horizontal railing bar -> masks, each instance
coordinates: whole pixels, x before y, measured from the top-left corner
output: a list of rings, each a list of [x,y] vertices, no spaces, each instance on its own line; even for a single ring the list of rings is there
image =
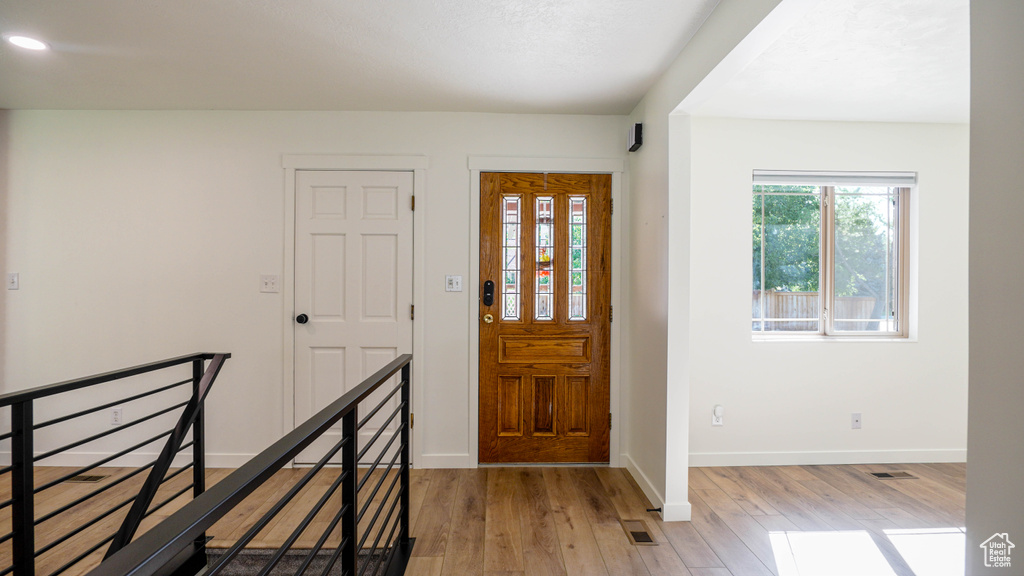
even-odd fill
[[[143,518],[145,518],[156,512],[163,507],[186,492],[194,487],[194,483],[191,483],[172,495],[156,506],[152,508],[143,515]]]
[[[0,434],[0,441],[2,441],[10,438],[13,436],[13,432],[8,432],[6,433]]]
[[[4,576],[8,574],[14,570],[14,566],[13,565],[1,571],[0,572],[0,576]]]
[[[1,544],[12,538],[14,534],[13,532],[10,532],[2,536],[0,536],[0,544]]]
[[[188,363],[198,360],[209,360],[217,355],[221,355],[226,359],[231,357],[230,353],[221,354],[207,353],[196,353],[188,355],[150,363],[82,378],[0,395],[0,407],[54,395],[91,386]]]
[[[162,484],[172,479],[186,471],[190,469],[194,466],[194,462],[188,462],[172,473],[166,476],[161,482]]]
[[[360,421],[355,428],[360,429],[390,400],[396,393],[401,391],[403,383],[400,383],[383,399],[365,416]]]
[[[67,415],[34,425],[34,429],[38,430],[42,428],[96,412],[101,410],[129,402],[148,396],[153,395],[194,381],[190,378],[163,387],[122,399]]]
[[[357,545],[357,549],[361,549],[376,522],[379,517],[380,513],[383,509],[384,505],[388,500],[395,485],[402,475],[398,474],[392,481],[389,487],[375,513],[366,527],[365,532]],[[400,489],[398,496],[400,496],[401,492]]]
[[[13,503],[14,499],[8,499],[8,500],[1,502],[0,503],[0,510],[9,506]]]
[[[389,534],[389,540],[387,544],[387,548],[389,551],[387,557],[387,561],[383,567],[383,573],[388,574],[393,560],[399,547],[399,542],[401,538],[401,534],[398,534],[392,542],[391,537],[394,531],[394,527],[392,530],[392,534]],[[401,521],[400,517],[396,519],[395,526],[399,525]]]
[[[400,489],[391,505],[387,515],[381,525],[373,544],[372,549],[376,550],[384,530],[387,526],[394,511],[396,505],[400,502],[402,493],[404,491],[404,487]],[[362,576],[366,571],[369,565],[367,561],[359,572],[359,576]],[[375,570],[379,563],[378,561],[375,565]],[[367,533],[369,533],[370,527],[367,528]],[[396,518],[396,525],[398,522],[399,518]],[[393,534],[394,528],[393,526],[391,534]],[[363,546],[360,544],[359,549]],[[389,540],[391,535],[389,534]]]
[[[0,475],[7,473],[13,470],[13,465],[11,466],[7,466],[3,468],[0,468]]]
[[[49,576],[55,576],[65,571],[72,566],[76,564],[103,546],[112,541],[116,534],[116,533],[105,538],[67,563],[48,575]]]
[[[392,538],[395,534],[395,531],[401,523],[401,513],[392,524],[392,527],[385,541],[385,550],[389,550],[386,554],[388,563],[384,564],[385,568],[384,573],[386,574],[392,558],[398,545],[398,539],[392,540]],[[377,564],[371,574],[377,574],[377,568],[384,562],[384,555],[381,555]]]
[[[116,428],[79,440],[34,457],[32,462],[37,462],[44,459],[95,440],[120,432],[126,429],[148,421],[179,408],[184,406],[189,402],[183,402],[124,424]]]
[[[160,482],[159,487],[186,471],[192,468],[194,463],[189,463],[173,473],[167,476]],[[166,504],[169,500],[164,501],[164,502],[149,510],[143,515],[143,518],[157,511],[161,507]],[[184,490],[180,491],[170,498],[171,500],[182,494],[186,490],[193,487],[194,483],[187,486]]]
[[[127,474],[99,488],[80,498],[57,509],[41,517],[36,519],[34,525],[38,525],[74,507],[131,478],[152,467],[156,463],[154,461]]]
[[[349,503],[341,507],[313,547],[309,551],[305,557],[302,564],[295,572],[296,576],[302,576],[308,568],[330,536],[334,531],[341,519],[348,511],[353,504]],[[344,537],[339,545],[339,548],[343,547],[348,539]]]
[[[371,471],[377,467],[387,451],[394,442],[396,438],[400,437],[401,433],[404,428],[404,423],[399,425],[392,437],[380,452],[373,464],[369,469]],[[357,492],[362,489],[370,474],[366,474],[359,482],[357,488]]]
[[[113,555],[91,572],[89,576],[151,576],[264,482],[306,448],[347,414],[356,409],[357,405],[385,381],[412,361],[412,355],[404,354],[382,368],[355,388],[336,400],[232,473],[187,504],[181,509]]]
[[[383,473],[368,497],[367,498],[366,502],[358,513],[356,520],[357,522],[361,521],[363,516],[385,480],[395,464],[397,459],[401,456],[402,451],[397,449],[395,455]],[[357,487],[357,494],[359,489]],[[369,473],[365,476],[368,477]]]
[[[209,568],[205,576],[215,576],[271,521],[295,496],[324,466],[342,447],[352,440],[351,438],[343,438],[308,472],[269,510],[233,545],[227,550],[216,565]],[[219,483],[205,493],[208,493],[221,483]]]
[[[396,409],[380,427],[376,433],[368,442],[358,454],[356,460],[357,461],[361,460],[364,455],[365,455],[375,442],[385,430],[388,425],[400,414],[405,405],[404,402],[399,404],[399,405]]]
[[[306,529],[330,498],[337,490],[348,475],[350,471],[346,471],[340,474],[298,525],[278,549],[268,563],[260,571],[257,576],[267,576],[273,570],[299,537]]]
[[[350,544],[352,537],[351,535],[344,537],[337,548],[334,551],[330,557],[328,562],[321,572],[321,576],[327,576],[331,571],[339,558],[342,551]],[[342,576],[347,576],[351,574],[346,567],[342,566]]]
[[[104,519],[135,500],[136,496],[133,496],[110,508],[99,515],[80,525],[75,529],[65,534],[61,537],[49,543],[45,546],[35,551],[35,557],[38,557],[71,538],[82,532],[89,527]]]
[[[172,431],[167,431],[114,454],[106,457],[88,466],[79,469],[38,487],[34,489],[34,494],[38,494],[45,490],[57,485],[73,477],[92,470],[101,466],[106,463],[155,441],[161,438],[169,435]]]

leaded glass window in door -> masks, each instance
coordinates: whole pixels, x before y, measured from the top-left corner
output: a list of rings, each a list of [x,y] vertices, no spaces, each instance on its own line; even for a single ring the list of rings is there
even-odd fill
[[[554,221],[554,198],[549,196],[541,196],[536,198],[536,233],[535,246],[536,256],[535,289],[535,303],[534,316],[536,320],[552,320],[555,306],[554,295],[555,270]]]
[[[569,278],[569,320],[573,321],[586,320],[587,314],[587,197],[569,197],[569,264],[568,268]]]
[[[502,281],[502,320],[520,320],[521,286],[520,280],[521,268],[521,200],[519,196],[502,196],[502,203],[503,245]]]

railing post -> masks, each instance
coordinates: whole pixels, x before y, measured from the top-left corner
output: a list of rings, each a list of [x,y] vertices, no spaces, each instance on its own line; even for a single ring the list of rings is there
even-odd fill
[[[342,521],[342,541],[347,543],[342,551],[342,573],[356,575],[358,554],[356,548],[358,541],[357,527],[358,499],[358,471],[357,462],[358,446],[357,435],[358,411],[356,406],[342,419],[342,435],[346,442],[342,449],[342,473],[346,475],[342,487],[342,507],[345,511]]]
[[[400,513],[401,531],[399,542],[403,548],[407,545],[410,534],[409,519],[410,455],[410,431],[411,373],[410,369],[411,365],[407,363],[401,370],[401,381],[402,423],[401,442],[402,446],[401,463],[401,509]]]
[[[13,534],[12,551],[14,576],[33,576],[35,565],[34,514],[33,439],[33,401],[28,401],[11,404],[12,430],[12,528]]]
[[[204,493],[206,487],[205,480],[205,413],[204,402],[199,401],[197,416],[192,426],[193,444],[193,499]],[[204,361],[201,357],[193,362],[193,397],[198,400],[201,394],[200,387],[205,370]],[[206,535],[204,531],[195,541],[197,548],[205,545]]]

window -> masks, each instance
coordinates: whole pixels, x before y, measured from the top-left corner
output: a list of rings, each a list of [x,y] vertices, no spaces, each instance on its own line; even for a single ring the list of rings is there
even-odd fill
[[[783,334],[813,334],[829,336],[906,335],[907,263],[907,221],[909,193],[917,177],[910,173],[823,173],[755,171],[752,204],[752,328],[754,335]]]

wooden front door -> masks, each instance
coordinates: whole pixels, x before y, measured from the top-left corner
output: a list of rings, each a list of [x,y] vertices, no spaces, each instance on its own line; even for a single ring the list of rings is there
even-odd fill
[[[611,175],[569,174],[482,173],[481,198],[479,360],[479,462],[608,462],[609,456],[610,241]]]

